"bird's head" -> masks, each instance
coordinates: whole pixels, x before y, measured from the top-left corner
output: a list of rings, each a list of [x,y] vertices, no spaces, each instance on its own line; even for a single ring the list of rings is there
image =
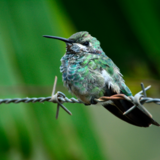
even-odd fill
[[[86,53],[97,54],[101,54],[105,55],[103,51],[100,46],[100,42],[94,37],[91,36],[88,32],[84,31],[80,32],[78,32],[69,37],[68,39],[54,36],[50,36],[46,35],[44,37],[48,38],[57,39],[62,41],[66,43],[67,47],[67,51],[66,54],[76,54],[83,53],[81,52],[88,54]]]

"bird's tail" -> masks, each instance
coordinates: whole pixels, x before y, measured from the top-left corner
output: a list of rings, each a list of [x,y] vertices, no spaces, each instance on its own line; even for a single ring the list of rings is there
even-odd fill
[[[113,114],[119,118],[131,124],[141,127],[148,127],[152,124],[158,126],[160,126],[160,124],[155,121],[152,117],[148,116],[139,109],[137,108],[134,109],[126,115],[123,115],[123,113],[127,111],[127,110],[133,106],[133,103],[130,102],[126,100],[115,100],[113,101],[115,105],[102,105]]]

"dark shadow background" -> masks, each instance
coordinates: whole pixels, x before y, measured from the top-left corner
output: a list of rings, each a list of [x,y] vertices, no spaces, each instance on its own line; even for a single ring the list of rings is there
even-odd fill
[[[64,37],[68,37],[74,33],[80,31],[87,31],[99,40],[104,51],[115,63],[120,69],[127,84],[134,94],[140,90],[140,82],[144,82],[145,86],[152,85],[152,88],[147,92],[148,96],[155,97],[160,97],[159,90],[160,67],[159,63],[160,59],[160,2],[157,0],[136,0],[132,1],[124,0],[119,1],[115,0],[110,1],[106,0],[71,1],[59,0],[0,0],[0,7],[0,98],[33,97],[51,96],[53,82],[56,75],[58,76],[58,82],[57,89],[65,93],[68,97],[72,97],[63,86],[61,75],[59,70],[61,58],[65,52],[65,44],[55,40],[44,39],[41,35],[52,35]],[[0,159],[5,160],[64,160],[104,160],[108,159],[115,160],[119,159],[128,160],[142,159],[149,160],[160,160],[160,155],[159,151],[160,145],[160,131],[159,127],[152,126],[148,128],[139,128],[128,124],[120,120],[101,107],[85,106],[78,104],[64,104],[68,109],[72,111],[73,116],[69,116],[62,110],[58,120],[55,119],[56,105],[46,102],[45,103],[23,104],[0,104]],[[156,121],[160,122],[160,107],[149,103],[146,107],[153,115]]]

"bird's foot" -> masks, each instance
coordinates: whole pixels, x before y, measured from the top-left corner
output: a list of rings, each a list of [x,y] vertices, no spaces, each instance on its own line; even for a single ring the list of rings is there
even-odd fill
[[[90,102],[92,103],[90,104],[97,104],[96,100],[95,102],[95,97],[92,97]]]

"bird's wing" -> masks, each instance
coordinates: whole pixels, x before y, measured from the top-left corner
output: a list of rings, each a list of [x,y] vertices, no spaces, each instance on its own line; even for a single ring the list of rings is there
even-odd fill
[[[103,70],[107,72],[108,74],[112,79],[113,87],[113,91],[115,86],[116,87],[117,84],[119,88],[119,93],[122,93],[126,95],[127,96],[131,96],[132,94],[130,90],[126,85],[122,77],[123,76],[120,72],[119,68],[115,65],[111,59],[106,56],[107,57],[104,57],[99,59],[99,63],[101,64]]]

